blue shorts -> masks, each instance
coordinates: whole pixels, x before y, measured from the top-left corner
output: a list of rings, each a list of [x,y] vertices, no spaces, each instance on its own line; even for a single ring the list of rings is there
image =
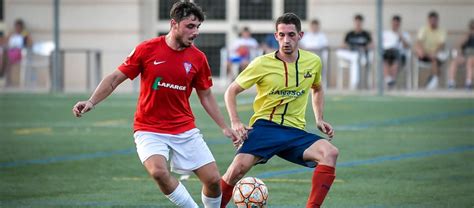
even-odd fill
[[[253,125],[253,129],[249,131],[248,136],[242,146],[236,153],[247,153],[261,158],[256,164],[260,164],[266,163],[270,158],[276,155],[288,161],[307,167],[314,167],[318,164],[313,161],[303,161],[303,152],[312,145],[312,144],[323,137],[319,136],[297,128],[280,125],[270,121],[262,119],[258,119]]]

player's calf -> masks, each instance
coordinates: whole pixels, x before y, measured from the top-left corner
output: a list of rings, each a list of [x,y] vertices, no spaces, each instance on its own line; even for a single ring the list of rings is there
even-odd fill
[[[250,170],[257,160],[258,158],[250,154],[245,154],[239,153],[234,159],[232,163],[228,168],[226,172],[223,176],[222,178],[226,183],[230,185],[234,185]]]
[[[234,159],[232,163],[229,167],[226,172],[223,176],[221,182],[220,181],[222,192],[222,197],[221,208],[225,208],[225,207],[231,198],[234,185],[248,172],[258,159],[254,156],[249,154],[245,154],[239,153]]]
[[[329,142],[325,140],[319,140],[304,152],[306,158],[316,159],[314,160],[318,162],[318,164],[313,174],[311,191],[309,195],[308,200],[306,207],[309,208],[319,208],[322,204],[335,178],[335,168],[336,162],[339,152],[337,148]]]

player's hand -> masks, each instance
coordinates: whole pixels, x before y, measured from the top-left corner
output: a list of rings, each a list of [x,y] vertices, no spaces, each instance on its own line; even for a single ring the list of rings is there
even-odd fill
[[[83,114],[93,109],[94,108],[94,104],[89,100],[85,101],[80,101],[75,104],[72,109],[73,114],[77,117],[81,117],[82,115]]]
[[[434,53],[430,54],[429,53],[429,57],[432,61],[436,61],[437,59],[437,55]]]
[[[423,51],[419,51],[417,55],[419,57],[417,58],[422,58],[426,56],[426,53]]]
[[[224,135],[232,140],[234,147],[238,147],[242,142],[242,140],[240,136],[238,135],[236,131],[230,128],[226,127],[227,128],[222,129]]]
[[[234,129],[242,140],[242,142],[247,139],[248,133],[248,131],[252,129],[252,127],[245,126],[244,124],[239,121],[237,122],[232,122],[232,129]]]
[[[317,126],[320,131],[329,136],[329,140],[331,140],[333,138],[334,134],[334,130],[332,126],[328,123],[322,120],[318,122]]]

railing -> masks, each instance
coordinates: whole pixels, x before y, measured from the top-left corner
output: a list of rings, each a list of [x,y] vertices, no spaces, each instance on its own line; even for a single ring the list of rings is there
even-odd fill
[[[64,92],[65,86],[65,70],[67,66],[65,62],[65,57],[69,54],[85,54],[86,75],[85,80],[86,90],[90,92],[98,85],[102,78],[102,54],[101,50],[95,49],[60,49],[60,69],[55,73],[53,73],[52,66],[52,57],[54,57],[54,43],[52,46],[50,42],[46,42],[44,43],[37,43],[32,48],[26,49],[22,49],[22,58],[19,64],[19,78],[18,82],[19,84],[18,88],[21,90],[38,90],[38,75],[41,70],[46,70],[49,75],[46,79],[46,90],[54,92]],[[7,60],[6,54],[5,52],[2,60]],[[3,67],[11,67],[6,62]]]
[[[87,91],[91,92],[100,82],[102,78],[102,54],[101,50],[97,49],[60,49],[61,65],[61,79],[60,81],[61,85],[60,91],[64,91],[64,73],[65,65],[64,58],[66,54],[85,54],[86,60],[86,87]]]

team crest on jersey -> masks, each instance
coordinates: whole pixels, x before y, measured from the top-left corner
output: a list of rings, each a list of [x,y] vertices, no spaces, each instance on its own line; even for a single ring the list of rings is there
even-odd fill
[[[306,70],[304,74],[304,78],[311,78],[312,76],[313,75],[309,72],[312,70],[309,69],[307,70]]]
[[[192,64],[188,62],[184,62],[183,67],[184,65],[184,67],[187,75],[189,73],[192,67]]]

